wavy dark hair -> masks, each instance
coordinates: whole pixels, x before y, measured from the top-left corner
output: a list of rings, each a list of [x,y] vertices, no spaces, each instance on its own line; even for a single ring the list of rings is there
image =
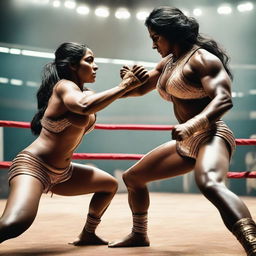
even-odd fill
[[[233,76],[228,66],[229,58],[227,54],[224,51],[218,44],[217,42],[210,38],[205,37],[199,33],[199,25],[196,19],[192,17],[187,17],[182,11],[177,8],[172,7],[168,6],[162,6],[154,9],[147,18],[145,22],[146,26],[165,38],[172,43],[178,43],[187,48],[191,48],[195,44],[205,49],[213,54],[219,58],[223,64],[224,68],[232,80]]]
[[[55,52],[55,60],[52,62],[45,65],[42,74],[42,81],[40,86],[37,92],[37,99],[38,111],[34,116],[31,122],[31,130],[33,134],[38,135],[40,134],[42,127],[40,121],[43,116],[48,105],[48,102],[52,94],[54,85],[60,80],[63,79],[72,80],[72,76],[71,67],[73,65],[78,65],[83,56],[85,55],[88,48],[87,45],[70,42],[68,42],[60,45]]]

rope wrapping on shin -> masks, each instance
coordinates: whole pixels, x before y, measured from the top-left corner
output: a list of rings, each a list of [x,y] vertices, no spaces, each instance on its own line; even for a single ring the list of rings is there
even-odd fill
[[[256,225],[254,221],[250,218],[242,218],[234,224],[232,231],[232,233],[233,233],[244,248],[248,256],[252,256],[256,255]]]
[[[146,234],[147,233],[147,229],[148,217],[147,213],[145,214],[133,214],[133,226],[132,231],[133,233],[137,233]]]
[[[86,223],[84,229],[86,231],[90,233],[94,233],[98,225],[101,221],[101,219],[100,218],[96,218],[88,214],[87,217]]]

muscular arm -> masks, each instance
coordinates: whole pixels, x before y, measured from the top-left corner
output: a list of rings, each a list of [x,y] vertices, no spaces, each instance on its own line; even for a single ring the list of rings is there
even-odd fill
[[[204,89],[212,100],[211,101],[202,112],[208,118],[209,122],[214,122],[219,119],[223,116],[225,112],[232,108],[233,104],[232,105],[231,88],[231,81],[228,75],[223,66],[222,62],[215,56],[209,53],[204,50],[200,50],[204,52],[195,56],[191,59],[191,67],[195,72],[198,76]]]
[[[70,81],[63,81],[58,85],[57,92],[67,109],[72,112],[83,115],[87,115],[98,112],[103,109],[115,100],[124,94],[127,90],[125,87],[117,86],[105,91],[98,93],[90,93],[82,92],[77,85]]]
[[[199,80],[203,87],[206,92],[211,99],[209,103],[202,111],[194,117],[188,120],[182,124],[176,125],[172,131],[172,137],[177,140],[181,140],[186,138],[198,130],[207,127],[209,123],[214,122],[220,119],[224,114],[227,111],[233,106],[232,102],[231,93],[231,81],[221,62],[217,57],[210,53],[204,50],[199,50],[189,61],[184,68],[185,69],[189,70],[194,79]]]
[[[147,81],[147,82],[136,88],[124,94],[122,97],[131,97],[142,96],[148,93],[156,88],[157,82],[163,70],[164,66],[169,59],[168,58],[164,58],[160,63],[158,63],[156,67],[148,72],[149,77]]]
[[[108,90],[98,93],[93,94],[91,93],[83,93],[77,85],[71,81],[65,80],[61,81],[56,85],[55,89],[56,93],[61,99],[64,104],[69,111],[79,114],[86,115],[92,114],[97,112],[103,109],[127,92],[127,91],[132,90],[146,81],[147,81],[148,77],[147,71],[141,66],[135,65],[130,71],[126,73],[123,79],[119,85]]]
[[[68,110],[78,114],[87,115],[95,113],[105,108],[114,101],[128,91],[133,89],[145,82],[148,78],[147,71],[141,66],[134,66],[132,70],[126,73],[123,79],[119,85],[108,90],[98,93],[93,94],[91,93],[83,93],[77,85],[71,81],[65,80],[59,82],[55,88],[57,94],[61,99]]]

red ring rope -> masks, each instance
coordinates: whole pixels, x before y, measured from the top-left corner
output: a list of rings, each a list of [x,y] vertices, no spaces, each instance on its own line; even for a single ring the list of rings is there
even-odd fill
[[[74,153],[72,159],[98,159],[121,160],[138,160],[142,158],[143,156],[144,155],[134,154],[121,154],[101,153],[90,153],[86,154],[82,153]],[[251,171],[253,172],[228,172],[227,175],[228,178],[232,178],[236,179],[243,178],[256,178],[256,171]],[[12,162],[0,162],[0,169],[7,169],[10,167],[11,163]]]
[[[145,125],[139,124],[141,125],[133,124],[96,124],[94,128],[97,129],[116,130],[172,130],[174,126],[166,125]],[[30,128],[30,124],[29,122],[25,122],[9,121],[0,120],[0,126],[4,127],[21,128]],[[236,139],[236,144],[239,145],[256,145],[256,139]]]
[[[115,130],[119,129],[117,130],[172,130],[173,128],[173,126],[167,125],[146,125],[128,124],[96,124],[94,128],[95,129],[100,129]],[[30,128],[30,124],[29,122],[25,122],[9,121],[0,120],[0,126],[4,127],[21,128]]]
[[[92,159],[125,160],[139,160],[144,156],[141,154],[125,154],[103,153],[74,153],[72,159]],[[174,126],[162,125],[145,125],[123,124],[119,125],[115,124],[96,124],[94,129],[123,130],[172,130]],[[0,119],[0,127],[7,127],[26,128],[30,128],[30,123],[26,122],[6,121]],[[256,171],[251,172],[228,172],[227,175],[228,178],[256,178]],[[256,139],[236,139],[236,145],[256,145]],[[11,162],[0,162],[0,169],[8,169],[11,164]]]

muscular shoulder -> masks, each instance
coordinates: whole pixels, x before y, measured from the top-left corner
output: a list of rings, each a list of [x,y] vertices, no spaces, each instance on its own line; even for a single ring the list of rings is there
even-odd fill
[[[61,79],[63,80],[58,81],[58,82],[55,86],[54,88],[55,92],[59,95],[61,95],[66,92],[72,90],[79,90],[78,86],[73,82],[69,80]]]
[[[191,67],[192,70],[196,73],[202,76],[208,76],[206,75],[214,76],[221,71],[224,67],[220,59],[216,56],[208,51],[204,49],[199,49],[199,50],[195,52],[195,53],[190,59],[188,63]]]

